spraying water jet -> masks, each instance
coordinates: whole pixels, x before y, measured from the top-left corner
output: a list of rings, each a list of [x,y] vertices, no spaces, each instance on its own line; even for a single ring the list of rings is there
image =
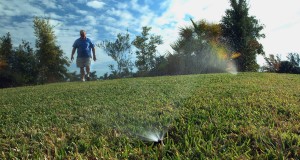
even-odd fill
[[[145,134],[138,135],[139,138],[144,141],[153,143],[156,146],[164,146],[164,143],[163,143],[166,132],[167,134],[168,127],[165,127],[163,128],[159,131],[158,129],[154,129],[154,131],[148,131],[143,133]]]

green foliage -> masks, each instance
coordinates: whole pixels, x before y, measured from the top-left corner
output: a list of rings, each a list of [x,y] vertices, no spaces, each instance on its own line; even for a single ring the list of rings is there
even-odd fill
[[[113,74],[114,78],[127,77],[132,75],[133,65],[133,64],[130,59],[131,59],[130,55],[132,54],[131,51],[131,47],[129,34],[128,33],[124,34],[124,35],[119,33],[115,42],[105,41],[101,44],[96,45],[99,47],[102,47],[111,58],[116,61],[117,65],[117,69],[114,68],[114,65],[110,64],[112,65],[109,66]]]
[[[9,61],[13,51],[11,37],[9,31],[6,35],[6,36],[1,37],[0,40],[0,61],[1,65],[0,66],[0,70],[4,70],[8,68],[6,67],[9,67],[10,63]]]
[[[35,52],[30,46],[29,42],[23,41],[17,48],[13,49],[12,46],[11,38],[9,33],[1,38],[0,49],[0,63],[1,81],[3,82],[0,87],[12,87],[17,86],[30,85],[40,83],[53,82],[62,81],[68,76],[66,67],[69,66],[69,63],[63,52],[60,47],[56,45],[56,38],[54,34],[53,28],[50,24],[49,19],[41,19],[36,17],[33,22],[34,26],[35,34],[37,38],[36,42],[36,46],[37,50]]]
[[[31,47],[29,42],[23,41],[22,44],[20,44],[18,48],[15,49],[13,58],[12,59],[12,72],[16,73],[19,77],[20,76],[22,82],[18,82],[22,84],[22,85],[29,84],[36,84],[38,75],[37,62],[36,56],[32,48]]]
[[[276,57],[276,59],[272,54],[267,57],[265,57],[265,60],[267,63],[268,64],[262,67],[263,71],[270,72],[287,73],[300,74],[300,65],[299,67],[300,61],[300,57],[298,53],[289,53],[287,57],[288,60],[286,61],[281,61],[281,60],[278,54]]]
[[[143,28],[142,26],[142,31],[141,35],[137,36],[136,37],[132,42],[132,43],[136,48],[137,49],[135,53],[136,53],[136,57],[137,59],[135,64],[138,69],[138,75],[147,75],[151,69],[152,70],[155,67],[156,63],[155,58],[156,60],[157,45],[159,45],[163,43],[161,36],[152,35],[151,36],[149,32],[151,29],[151,27],[144,26]]]
[[[180,35],[179,39],[175,42],[171,46],[174,51],[174,53],[167,56],[169,63],[168,70],[173,74],[188,74],[203,73],[224,72],[226,68],[226,59],[221,57],[226,57],[230,55],[230,53],[220,40],[221,36],[221,29],[219,24],[209,23],[203,20],[198,22],[194,22],[191,18],[192,26],[188,26],[180,29],[179,35]]]
[[[236,52],[241,53],[241,56],[237,58],[238,71],[257,71],[259,66],[256,61],[256,54],[264,54],[263,48],[262,44],[259,43],[257,39],[266,37],[264,36],[266,35],[259,33],[263,30],[263,26],[259,24],[257,19],[253,16],[249,16],[248,12],[249,10],[246,0],[230,0],[231,9],[226,10],[225,15],[221,20],[222,34],[224,37],[227,44],[232,47],[232,50]]]
[[[168,60],[164,57],[166,56],[159,56],[155,58],[155,64],[154,69],[153,67],[149,73],[150,76],[160,76],[167,75],[169,73],[168,70]]]
[[[300,80],[298,75],[286,74],[254,73],[242,73],[235,76],[230,74],[210,74],[179,76],[170,76],[151,78],[135,78],[104,81],[97,81],[86,83],[75,82],[67,83],[58,83],[29,87],[22,87],[0,90],[0,134],[0,159],[155,159],[300,159],[300,138],[299,134],[300,126],[300,106],[299,98]],[[146,142],[139,138],[143,131],[152,131],[156,128],[168,127],[163,141],[165,146],[155,145],[151,142]]]
[[[67,69],[66,67],[70,65],[61,48],[56,43],[56,37],[54,33],[54,28],[55,27],[50,24],[49,19],[44,19],[36,17],[33,22],[34,24],[34,32],[37,39],[36,40],[36,54],[38,61],[39,76],[38,80],[40,83],[44,83],[53,82],[63,81],[66,76],[67,78]]]
[[[7,33],[7,35],[2,37],[1,39],[0,46],[0,63],[2,64],[0,67],[0,72],[1,74],[0,79],[1,83],[0,88],[13,87],[18,86],[35,84],[37,75],[36,64],[35,53],[34,55],[33,50],[30,46],[29,42],[24,41],[20,44],[18,48],[12,48],[12,41],[9,33]]]
[[[281,73],[298,73],[298,74],[300,73],[298,69],[300,67],[296,67],[292,62],[288,61],[282,61],[281,60],[280,65],[278,72]]]
[[[287,58],[292,64],[293,65],[297,67],[300,67],[300,55],[297,53],[289,53],[287,57]]]
[[[12,47],[12,43],[10,33],[7,33],[6,36],[4,36],[0,38],[0,82],[1,80],[0,88],[9,87],[15,86],[15,78],[13,74],[10,70],[11,66],[10,60],[12,56],[13,52]]]
[[[264,56],[265,62],[266,60],[266,65],[263,66],[263,71],[268,72],[278,72],[279,70],[281,60],[279,56],[280,55],[276,55],[276,59],[275,56],[272,54],[270,54],[269,57]]]
[[[96,72],[97,71],[92,71],[94,72],[90,72],[90,79],[91,81],[99,79],[98,78]]]
[[[67,76],[66,81],[74,82],[75,81],[81,81],[81,75],[79,72],[78,75],[76,71],[68,73],[68,78]]]

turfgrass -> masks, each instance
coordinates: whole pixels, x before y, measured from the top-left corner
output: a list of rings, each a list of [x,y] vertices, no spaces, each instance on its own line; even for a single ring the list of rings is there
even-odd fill
[[[240,73],[236,75],[226,74],[214,74],[143,78],[136,78],[89,82],[60,83],[38,86],[0,89],[0,159],[140,159],[284,159],[300,159],[300,75],[259,73]],[[157,130],[161,131],[167,128],[167,132],[163,140],[164,146],[144,141],[139,137],[146,132]]]

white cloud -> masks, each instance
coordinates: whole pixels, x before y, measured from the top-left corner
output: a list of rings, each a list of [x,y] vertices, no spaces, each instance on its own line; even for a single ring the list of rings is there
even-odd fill
[[[117,22],[118,21],[114,18],[112,17],[103,17],[103,21],[108,24],[116,24]]]
[[[87,17],[85,18],[88,24],[92,26],[95,26],[97,23],[97,21],[95,17],[93,16],[87,15],[89,16],[85,16]]]
[[[111,24],[112,25],[117,26],[122,28],[126,28],[130,27],[131,28],[135,28],[136,23],[137,23],[136,21],[137,17],[135,17],[127,10],[121,10],[113,8],[109,10],[106,13],[110,16],[118,18],[117,23]]]
[[[5,34],[4,33],[10,32],[13,44],[15,47],[21,44],[22,40],[23,40],[27,41],[31,43],[31,47],[34,47],[36,38],[34,34],[33,24],[32,19],[28,19],[28,20],[21,22],[13,22],[11,25],[4,28],[1,28],[1,36]]]
[[[179,28],[191,25],[189,18],[192,18],[197,21],[204,19],[210,22],[218,23],[221,19],[223,13],[225,13],[225,9],[230,5],[225,1],[208,0],[204,0],[199,4],[199,0],[188,0],[190,1],[182,0],[177,0],[175,1],[171,0],[167,0],[162,3],[160,7],[166,9],[160,17],[155,16],[151,17],[154,19],[151,21],[149,20],[151,16],[147,17],[149,18],[143,17],[142,22],[152,22],[149,26],[152,26],[152,31],[157,35],[161,35],[163,39],[164,44],[158,47],[160,54],[164,53],[167,51],[172,51],[170,44],[173,44],[177,40],[178,36]]]
[[[92,28],[96,26],[98,24],[97,19],[95,16],[89,15],[87,15],[81,18],[76,21],[77,26],[81,27],[82,28]]]
[[[87,2],[87,6],[98,9],[100,9],[104,7],[105,3],[103,2],[98,1],[94,0],[94,1]]]
[[[127,9],[128,8],[128,4],[126,3],[117,3],[116,7],[119,9]]]
[[[251,7],[249,11],[251,15],[257,16],[256,17],[256,18],[261,20],[261,23],[266,24],[266,27],[273,30],[281,27],[292,22],[292,23],[300,20],[299,14],[300,10],[300,9],[299,5],[295,5],[297,1],[293,0],[288,0],[284,2],[278,1],[274,1],[270,7],[268,7],[268,11],[266,13],[265,6],[265,5],[269,5],[269,3],[265,1],[254,0],[250,1],[252,2],[250,6]]]
[[[88,14],[88,11],[84,10],[76,10],[77,13],[84,15]]]
[[[77,3],[87,3],[87,0],[77,0]]]
[[[66,8],[73,10],[74,11],[80,10],[79,9],[75,4],[74,2],[67,0],[66,2],[62,2],[63,8],[63,9],[67,9]]]
[[[123,30],[115,27],[109,26],[104,26],[105,31],[107,31],[108,35],[108,36],[112,36],[111,37],[107,37],[107,39],[111,39],[113,37],[114,40],[115,38],[116,37],[118,33],[122,33],[125,31]]]
[[[10,1],[10,3],[5,3],[2,1],[0,1],[0,15],[5,16],[30,16],[43,15],[44,11],[41,9],[37,7],[32,5],[29,3],[21,3],[18,1]]]
[[[146,5],[143,6],[139,5],[137,1],[139,0],[131,0],[130,3],[130,7],[131,9],[136,11],[142,14],[144,14],[148,12],[149,10],[148,6]]]
[[[49,12],[51,13],[44,14],[51,19],[62,19],[63,17],[62,16],[57,14],[53,12]]]
[[[143,14],[140,18],[140,26],[141,24],[140,28],[143,26],[149,26],[152,22],[155,17],[155,14],[151,12],[149,13],[148,13],[144,15]]]
[[[130,20],[131,21],[136,18],[138,17],[134,17],[128,10],[118,10],[113,8],[111,9],[107,12],[110,16],[111,15],[117,17],[119,17],[121,21],[127,21],[128,23],[128,20],[131,24]],[[121,22],[124,23],[126,22]]]
[[[56,9],[57,7],[56,3],[52,0],[43,0],[41,1],[44,5],[45,6],[48,8]]]
[[[250,7],[249,14],[255,16],[260,22],[260,23],[266,25],[262,32],[266,34],[266,38],[260,40],[264,47],[264,51],[266,52],[266,55],[271,54],[281,54],[283,59],[287,56],[288,53],[293,52],[300,53],[300,50],[298,40],[300,36],[300,14],[299,16],[300,10],[300,6],[296,4],[298,4],[298,0],[276,1],[272,1],[271,6],[268,1],[252,0],[250,2]],[[270,6],[266,12],[265,5]]]

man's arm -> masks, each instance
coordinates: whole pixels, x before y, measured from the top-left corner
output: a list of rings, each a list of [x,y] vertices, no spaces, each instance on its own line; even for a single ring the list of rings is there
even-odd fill
[[[76,49],[77,48],[73,47],[71,57],[72,62],[74,58],[74,56]]]
[[[93,56],[93,60],[96,61],[96,60],[95,47],[92,48]]]

